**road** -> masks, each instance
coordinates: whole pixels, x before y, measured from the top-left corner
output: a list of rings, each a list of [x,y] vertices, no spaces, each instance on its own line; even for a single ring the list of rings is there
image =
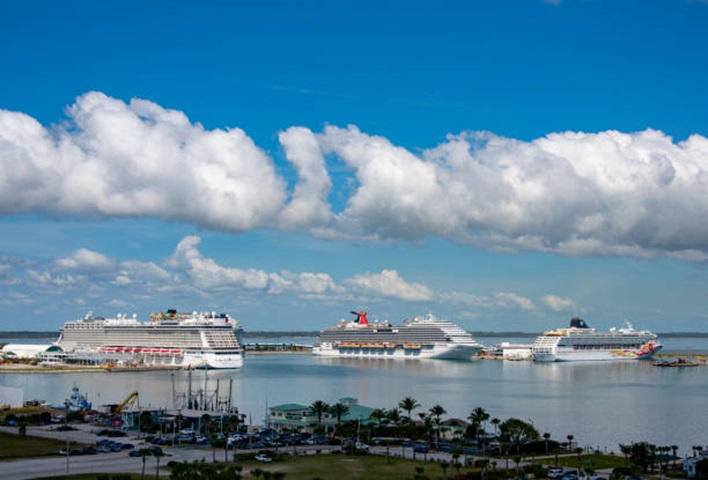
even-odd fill
[[[26,459],[2,462],[1,466],[0,477],[16,480],[34,479],[40,477],[63,476],[68,472],[72,474],[97,473],[142,473],[143,461],[141,457],[130,457],[126,451],[91,455]],[[29,427],[27,434],[30,435],[56,439],[64,441],[69,440],[73,445],[82,444],[90,445],[95,443],[98,438],[95,433],[99,428],[87,425],[77,425],[78,429],[66,432],[56,431],[56,427]],[[165,455],[160,460],[160,467],[164,466],[170,461],[188,461],[203,460],[210,463],[214,458],[220,462],[225,460],[224,450],[213,451],[209,447],[191,446],[165,447]],[[444,452],[414,453],[411,447],[394,447],[370,446],[370,454],[432,462],[453,462],[452,454]],[[306,455],[329,452],[340,448],[339,446],[313,446],[283,447],[279,449],[282,454]],[[155,475],[157,467],[157,459],[153,456],[147,456],[145,464],[145,472],[151,476]],[[136,435],[115,439],[123,443],[131,443],[139,448],[147,445]],[[462,464],[472,465],[476,457],[461,455],[458,459]],[[17,434],[17,427],[0,427],[0,431]],[[169,476],[169,470],[161,468],[159,474],[165,477]],[[495,459],[498,463],[497,468],[506,468],[502,459]],[[239,455],[253,452],[248,450],[238,450]],[[233,453],[228,451],[228,460],[233,462]],[[509,466],[513,468],[515,463],[509,461]]]

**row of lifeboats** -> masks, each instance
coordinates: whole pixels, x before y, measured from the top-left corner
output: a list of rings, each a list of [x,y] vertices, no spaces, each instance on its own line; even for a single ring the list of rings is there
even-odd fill
[[[137,347],[102,347],[98,350],[103,353],[117,353],[140,354],[165,355],[179,355],[184,352],[180,349],[149,348]]]
[[[402,347],[407,350],[417,350],[421,349],[421,345],[419,344],[408,343],[404,344],[384,343],[367,343],[355,342],[353,343],[341,342],[336,344],[337,347],[341,349],[354,348],[359,349],[363,348],[384,349],[393,349],[397,348]]]

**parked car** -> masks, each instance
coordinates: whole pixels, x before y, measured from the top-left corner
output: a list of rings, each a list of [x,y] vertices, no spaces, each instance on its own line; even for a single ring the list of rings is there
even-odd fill
[[[564,472],[563,468],[559,467],[550,467],[547,473],[548,478],[553,478],[553,479],[562,477],[564,473]]]
[[[153,445],[148,447],[148,451],[153,455],[163,455],[164,453],[163,449],[159,446]]]
[[[428,445],[423,443],[417,443],[413,444],[413,451],[416,453],[421,453],[425,454],[428,453],[429,449]]]
[[[256,461],[268,463],[272,462],[272,458],[264,454],[259,454],[254,457]]]
[[[355,450],[367,451],[369,450],[369,446],[367,444],[360,442],[356,442],[355,445]]]

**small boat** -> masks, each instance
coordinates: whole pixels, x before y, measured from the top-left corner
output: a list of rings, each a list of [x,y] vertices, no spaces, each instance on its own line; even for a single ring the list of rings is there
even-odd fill
[[[78,386],[74,386],[70,397],[67,402],[67,409],[72,412],[76,412],[86,410],[91,410],[92,405],[87,399],[87,395],[81,394]]]

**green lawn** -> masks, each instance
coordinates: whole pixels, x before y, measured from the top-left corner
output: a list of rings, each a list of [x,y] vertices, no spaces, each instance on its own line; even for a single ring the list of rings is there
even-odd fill
[[[435,479],[442,478],[443,471],[440,465],[432,462],[424,462],[391,458],[388,462],[386,457],[376,455],[356,456],[328,454],[314,456],[283,457],[272,463],[262,463],[251,460],[238,462],[243,468],[242,473],[245,479],[257,478],[251,473],[256,469],[272,472],[284,472],[286,480],[311,480],[315,478],[323,480],[351,480],[366,479],[391,480],[412,479],[416,474],[416,466],[424,469],[423,475]],[[450,466],[447,471],[447,476],[451,477],[455,470]],[[461,472],[470,470],[463,468]]]
[[[4,432],[0,432],[0,460],[4,460],[52,455],[57,455],[60,449],[66,446],[65,442],[56,440],[30,436],[22,437],[16,434],[9,434]]]

